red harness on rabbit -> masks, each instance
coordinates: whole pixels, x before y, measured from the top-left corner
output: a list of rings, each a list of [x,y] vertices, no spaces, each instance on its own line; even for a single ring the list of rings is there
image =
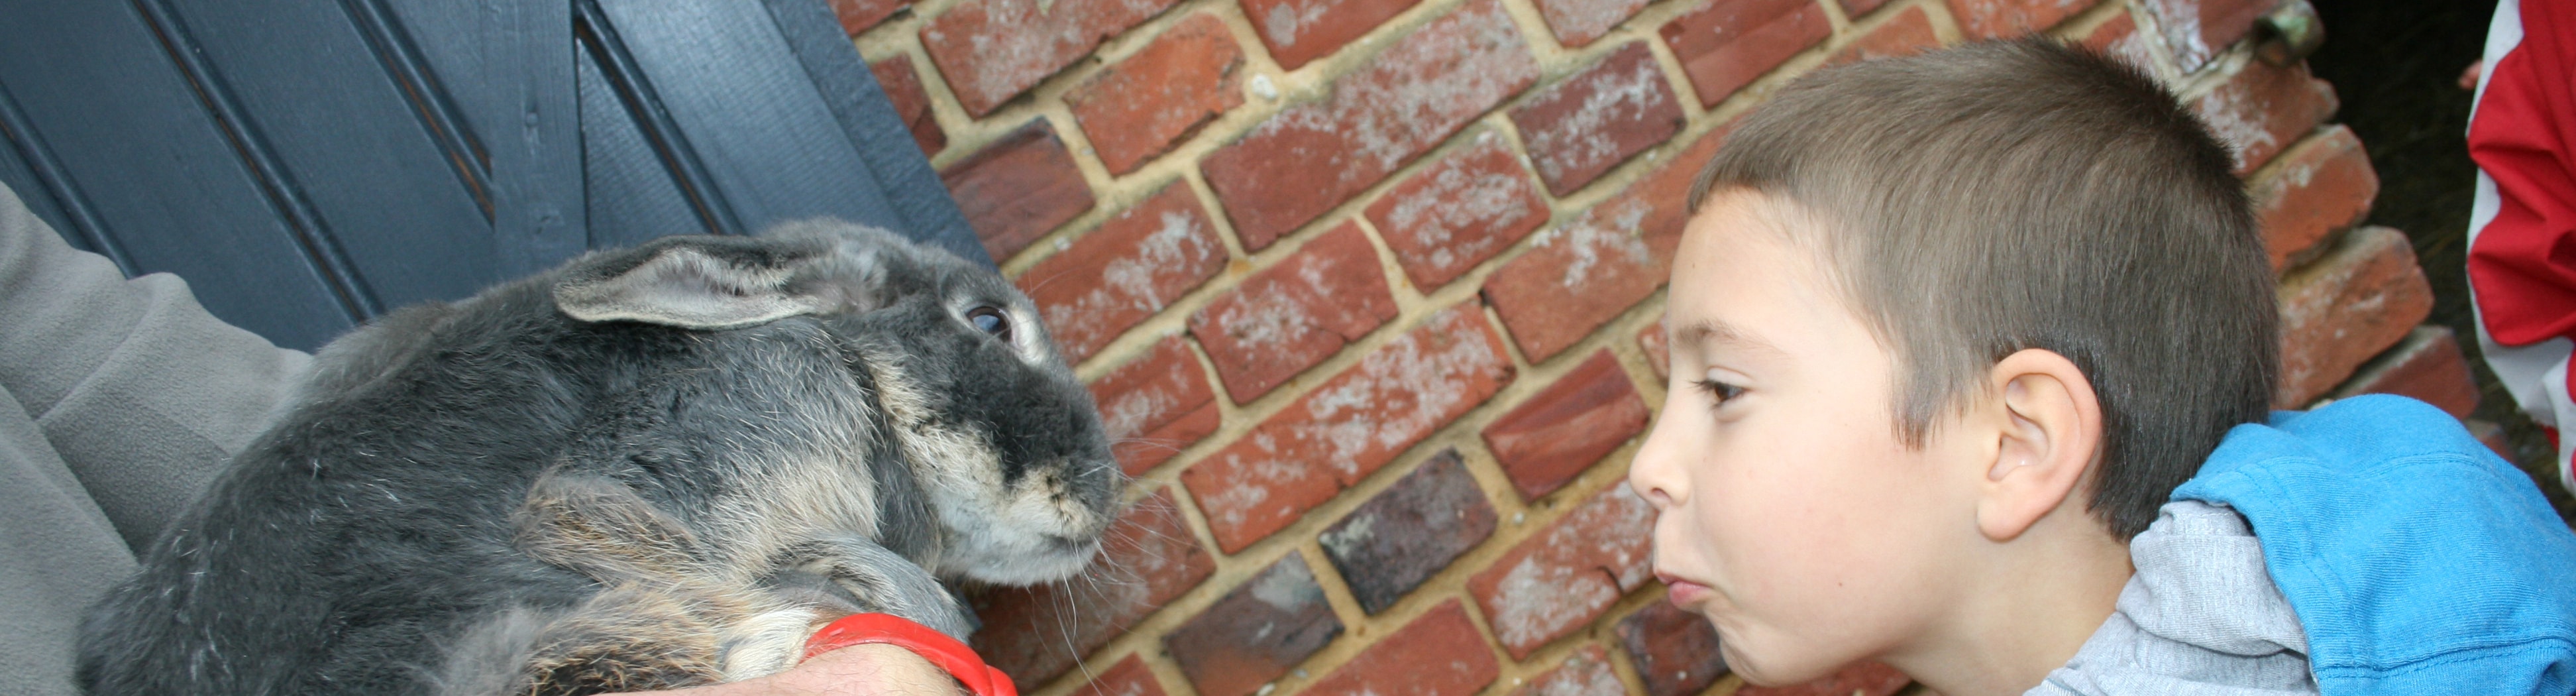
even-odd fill
[[[888,644],[907,649],[923,657],[950,674],[977,696],[1018,696],[1014,681],[999,669],[989,666],[967,645],[943,633],[902,617],[880,613],[864,613],[845,616],[828,624],[808,640],[802,658],[807,659],[838,649],[865,644]]]

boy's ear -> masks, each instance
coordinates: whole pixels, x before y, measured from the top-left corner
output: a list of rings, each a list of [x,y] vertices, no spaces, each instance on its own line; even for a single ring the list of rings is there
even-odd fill
[[[1980,489],[1977,516],[1980,532],[1991,540],[2004,541],[2016,538],[2072,496],[2080,496],[2102,440],[2102,415],[2096,395],[2084,373],[2062,355],[2043,349],[2025,349],[2004,357],[1989,371],[1996,398],[1985,411],[2000,425],[1996,453]]]

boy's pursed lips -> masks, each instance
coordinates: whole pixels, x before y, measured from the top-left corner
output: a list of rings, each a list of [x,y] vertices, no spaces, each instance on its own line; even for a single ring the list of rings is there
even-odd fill
[[[1690,609],[1714,592],[1709,586],[1682,578],[1667,571],[1658,569],[1654,576],[1668,587],[1668,601],[1680,608]]]

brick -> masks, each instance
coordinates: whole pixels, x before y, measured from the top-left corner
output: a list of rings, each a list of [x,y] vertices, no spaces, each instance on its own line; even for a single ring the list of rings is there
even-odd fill
[[[1024,692],[1033,691],[1075,665],[1075,661],[1206,579],[1214,570],[1213,558],[1195,542],[1168,487],[1132,505],[1106,534],[1102,555],[1079,577],[1065,582],[1026,587],[989,587],[969,600],[984,626],[971,640],[977,653],[1012,677]]]
[[[946,145],[946,135],[933,116],[927,94],[907,54],[898,54],[891,58],[870,65],[871,71],[882,90],[886,93],[898,117],[905,125],[918,146],[926,155],[938,153]]]
[[[1226,26],[1212,14],[1198,13],[1178,22],[1137,53],[1106,68],[1063,97],[1106,168],[1114,175],[1126,174],[1197,132],[1206,123],[1243,102],[1239,79],[1245,59]]]
[[[922,44],[947,80],[959,102],[971,116],[981,117],[1062,69],[1091,54],[1101,42],[1163,11],[1178,0],[966,0],[925,23],[920,34]]]
[[[1635,14],[1648,4],[1648,0],[1536,0],[1536,4],[1543,20],[1561,44],[1569,48],[1577,48],[1590,44]]]
[[[1615,630],[1621,648],[1627,653],[1649,696],[1682,696],[1700,692],[1730,671],[1719,649],[1719,636],[1707,618],[1659,600],[1621,620]]]
[[[904,0],[830,0],[830,4],[846,35],[854,36],[880,23],[910,3]]]
[[[1667,327],[1665,321],[1659,318],[1656,322],[1639,331],[1636,339],[1641,351],[1660,381],[1670,380],[1670,360]]]
[[[1375,184],[1537,79],[1538,68],[1520,34],[1497,0],[1476,0],[1407,34],[1353,72],[1335,81],[1329,97],[1288,107],[1202,160],[1202,170],[1248,249],[1260,249]]]
[[[1849,666],[1833,675],[1803,684],[1781,687],[1744,686],[1735,692],[1736,696],[1892,696],[1911,682],[1906,675],[1882,663],[1869,661]]]
[[[1858,18],[1886,4],[1887,0],[1840,0],[1839,3],[1847,17]]]
[[[1289,554],[1228,593],[1211,606],[1164,637],[1166,650],[1202,696],[1245,696],[1285,674],[1292,667],[1327,644],[1344,630],[1301,554]]]
[[[1366,209],[1366,213],[1414,285],[1427,292],[1440,287],[1513,244],[1549,219],[1548,206],[1508,145],[1488,131],[1479,135],[1472,146],[1457,150],[1397,184]]]
[[[1328,358],[1350,342],[1359,339],[1398,313],[1374,248],[1354,223],[1344,223],[1272,266],[1258,272],[1190,317],[1190,330],[1206,350],[1228,392],[1237,404],[1253,401],[1300,372]]]
[[[1913,55],[1939,46],[1940,42],[1924,10],[1917,6],[1905,8],[1894,18],[1840,49],[1828,60],[1828,64],[1838,65],[1866,60]]]
[[[2433,295],[2404,234],[2384,226],[2355,229],[2321,259],[2282,281],[2279,292],[2282,326],[2282,382],[2275,393],[2275,405],[2286,409],[2304,406],[2339,383],[2370,358],[2406,337],[2429,313]]]
[[[1239,0],[1246,18],[1282,69],[1295,69],[1317,58],[1328,55],[1392,17],[1417,4],[1420,0]]]
[[[2262,165],[2287,145],[2298,141],[2337,109],[2338,101],[2331,85],[2311,77],[2304,63],[2280,68],[2261,61],[2247,61],[2240,72],[2193,102],[2192,109],[2232,151],[2239,176]]]
[[[1605,650],[1598,645],[1586,645],[1567,657],[1560,665],[1532,679],[1520,688],[1512,692],[1511,696],[1625,696],[1626,689],[1611,665]]]
[[[2272,265],[2276,271],[2285,268],[2295,256],[2314,247],[2331,233],[2359,223],[2368,215],[2380,183],[2361,142],[2348,127],[2337,124],[2285,151],[2247,184]]]
[[[1167,692],[1140,657],[1131,654],[1091,680],[1087,686],[1074,692],[1076,696],[1164,696]]]
[[[2018,36],[2051,28],[2067,18],[2092,6],[2097,0],[1946,0],[1951,12],[1958,23],[1964,39],[1977,40]]]
[[[1489,424],[1481,434],[1524,500],[1533,500],[1557,489],[1646,428],[1648,409],[1614,355],[1605,347],[1526,402]]]
[[[1795,55],[1824,41],[1833,32],[1821,6],[1810,0],[1710,0],[1696,10],[1676,17],[1661,28],[1659,33],[1681,65],[1703,106],[1711,107]]]
[[[2097,27],[2080,42],[2084,47],[2110,56],[2144,70],[2150,70],[2155,60],[2149,46],[2150,40],[2145,34],[2138,32],[2136,23],[2132,15],[2123,10]]]
[[[1458,600],[1453,600],[1419,617],[1368,648],[1302,693],[1320,696],[1374,696],[1378,694],[1403,694],[1407,696],[1463,696],[1474,694],[1499,677],[1499,663]]]
[[[2276,0],[2147,0],[2141,3],[2160,18],[2164,36],[2183,72],[2196,71],[2212,57],[2248,34],[2258,18],[2272,9]]]
[[[2414,328],[2405,339],[2361,368],[2328,397],[2338,399],[2373,393],[2395,394],[2421,400],[2441,408],[2456,418],[2467,418],[2478,406],[2480,395],[2462,351],[2451,329],[2434,323]]]
[[[941,178],[992,258],[1004,261],[1050,230],[1090,209],[1096,201],[1070,154],[1044,117],[1033,119],[969,157],[942,171]]]
[[[1646,177],[1574,219],[1540,233],[1529,250],[1507,262],[1488,277],[1482,290],[1530,362],[1542,362],[1588,335],[1632,305],[1652,295],[1667,279],[1671,259],[1687,217],[1688,193],[1700,166],[1712,156],[1724,136],[1724,126],[1696,141]]]
[[[1177,182],[1119,214],[1021,274],[1015,281],[1037,306],[1049,332],[1068,362],[1080,362],[1132,327],[1159,312],[1224,269],[1228,253],[1195,194],[1186,183]]]
[[[1682,128],[1684,114],[1679,103],[1645,41],[1631,42],[1599,62],[1534,95],[1509,113],[1521,133],[1536,169],[1552,193],[1561,196],[1574,191],[1635,154],[1660,144]]]
[[[1524,541],[1470,580],[1467,588],[1483,608],[1497,638],[1516,661],[1545,644],[1583,628],[1611,607],[1617,600],[1649,579],[1650,536],[1655,512],[1623,482],[1591,498]]]
[[[1184,471],[1181,478],[1199,504],[1221,549],[1231,554],[1279,530],[1486,399],[1512,378],[1514,372],[1500,341],[1475,304],[1467,303],[1434,312],[1416,327],[1366,355],[1358,363],[1275,414],[1232,445]]]
[[[1381,612],[1493,533],[1498,517],[1454,449],[1442,451],[1320,534],[1320,543],[1328,559],[1343,576],[1362,609],[1371,615]]]
[[[1089,386],[1123,472],[1135,477],[1217,430],[1221,419],[1211,386],[1183,338],[1176,336],[1159,341],[1144,357],[1110,371]]]

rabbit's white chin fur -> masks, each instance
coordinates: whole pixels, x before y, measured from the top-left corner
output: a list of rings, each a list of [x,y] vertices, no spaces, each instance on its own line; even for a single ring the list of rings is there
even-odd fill
[[[997,548],[967,549],[948,560],[954,572],[977,581],[1009,585],[1032,585],[1066,579],[1076,574],[1089,564],[1099,549],[1099,543],[1064,544],[1041,542],[1049,548],[1032,548],[1014,552]]]
[[[1059,495],[1062,486],[1051,469],[1032,470],[1007,488],[989,476],[967,476],[930,486],[936,512],[953,536],[941,556],[939,574],[1005,584],[1024,585],[1061,580],[1081,571],[1099,551],[1098,530],[1108,522],[1094,511]],[[989,472],[993,467],[975,467],[967,471]]]

